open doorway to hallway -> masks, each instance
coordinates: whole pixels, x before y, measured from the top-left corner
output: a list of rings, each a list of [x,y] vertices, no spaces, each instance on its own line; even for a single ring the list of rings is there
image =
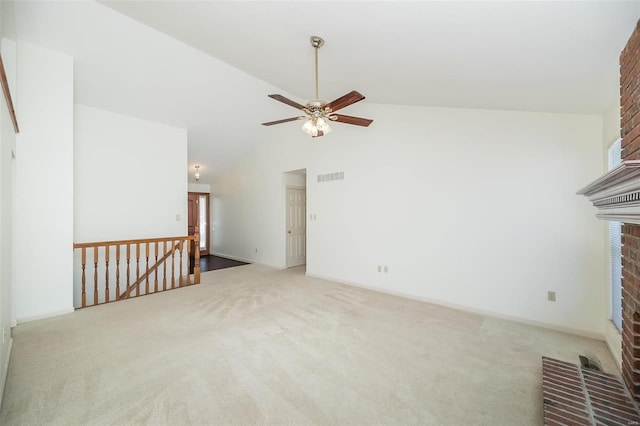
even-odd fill
[[[199,229],[200,243],[200,255],[203,256],[209,254],[209,199],[209,193],[189,192],[188,195],[188,235],[194,235],[196,229]],[[194,253],[193,249],[190,253]]]
[[[285,173],[285,233],[286,267],[289,268],[304,265],[306,264],[306,247],[307,243],[306,222],[306,169],[290,171]]]

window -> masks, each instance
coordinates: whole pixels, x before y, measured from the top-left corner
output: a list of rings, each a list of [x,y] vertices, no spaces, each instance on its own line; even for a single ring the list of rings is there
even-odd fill
[[[208,227],[209,199],[209,194],[199,194],[199,220],[200,246],[200,250],[208,252]]]
[[[622,332],[622,235],[621,228],[622,224],[619,222],[609,222],[610,265],[610,290],[611,312],[611,319],[618,329]],[[612,144],[608,151],[608,165],[609,171],[621,163],[621,140],[619,139]]]

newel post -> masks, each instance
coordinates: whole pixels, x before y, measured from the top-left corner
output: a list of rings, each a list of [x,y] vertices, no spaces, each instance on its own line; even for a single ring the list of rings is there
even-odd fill
[[[194,251],[194,284],[200,284],[200,267],[199,263],[200,257],[200,250],[199,246],[200,238],[199,226],[196,225],[194,233],[194,246],[195,244]]]

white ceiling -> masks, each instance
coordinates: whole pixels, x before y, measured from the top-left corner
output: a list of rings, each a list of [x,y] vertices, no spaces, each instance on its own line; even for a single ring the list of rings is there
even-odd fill
[[[640,1],[493,2],[359,1],[352,2],[196,1],[108,1],[98,4],[87,0],[78,2],[19,2],[15,5],[17,37],[70,54],[75,57],[76,101],[82,103],[189,129],[189,164],[201,163],[203,178],[229,166],[265,134],[260,122],[293,116],[296,112],[265,97],[269,93],[283,93],[300,102],[313,97],[313,51],[308,40],[311,35],[320,35],[327,42],[320,52],[320,97],[329,101],[355,89],[368,96],[366,102],[378,103],[600,114],[616,100],[618,81],[618,56],[640,16]]]

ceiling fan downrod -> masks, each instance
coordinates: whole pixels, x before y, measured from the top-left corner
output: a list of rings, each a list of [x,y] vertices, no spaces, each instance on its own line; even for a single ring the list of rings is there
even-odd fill
[[[316,36],[311,36],[310,39],[312,45],[315,50],[315,100],[319,100],[319,87],[318,80],[319,80],[318,73],[319,75],[318,66],[318,49],[324,44],[324,40],[320,37]]]

